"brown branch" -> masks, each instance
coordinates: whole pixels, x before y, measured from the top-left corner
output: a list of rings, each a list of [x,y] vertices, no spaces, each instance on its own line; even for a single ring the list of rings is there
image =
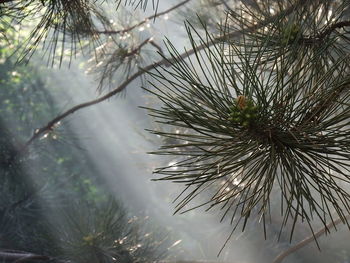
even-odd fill
[[[152,41],[152,38],[149,38],[143,41],[143,42],[133,49],[126,54],[125,57],[128,57],[133,56],[139,53],[143,46],[144,46]]]
[[[71,261],[67,260],[61,260],[51,257],[43,255],[35,254],[28,252],[13,250],[0,250],[0,260],[3,262],[24,263],[26,262],[35,260],[36,261],[53,261],[59,263],[68,263]],[[157,261],[153,261],[148,263],[220,263],[220,261],[195,260],[173,260],[175,261],[167,260],[161,260]]]
[[[345,216],[347,217],[342,218],[338,218],[338,219],[331,222],[325,226],[315,233],[301,241],[295,245],[279,254],[272,262],[273,263],[280,263],[289,255],[300,249],[316,239],[321,236],[327,232],[329,232],[329,229],[343,222],[343,223],[350,218],[350,215]]]
[[[299,41],[302,43],[311,44],[322,41],[326,38],[335,30],[341,28],[350,26],[350,21],[342,21],[333,24],[324,29],[323,31],[318,34],[314,35],[316,36],[301,37]]]
[[[149,42],[149,43],[157,49],[160,54],[164,55],[164,53],[161,47],[159,46],[161,45],[159,45],[153,41],[152,37]]]
[[[59,115],[50,121],[44,126],[38,129],[36,129],[33,135],[23,146],[18,152],[18,154],[24,153],[32,143],[43,135],[49,132],[54,129],[55,125],[70,115],[81,109],[97,104],[106,100],[112,97],[122,91],[133,81],[147,72],[155,68],[163,66],[168,67],[174,62],[179,59],[183,59],[192,55],[197,52],[217,43],[228,39],[229,38],[234,38],[238,37],[247,32],[253,32],[261,28],[274,21],[278,16],[290,14],[295,8],[308,2],[304,0],[299,0],[296,5],[291,6],[280,14],[275,15],[258,24],[221,36],[214,38],[211,43],[206,44],[202,44],[193,49],[184,52],[175,58],[164,58],[145,67],[141,68],[122,83],[120,86],[101,97],[75,106],[69,109],[63,113]],[[15,155],[13,159],[17,158]]]
[[[1,250],[0,248],[0,260],[3,262],[24,263],[26,262],[35,260],[36,261],[53,261],[59,263],[68,263],[71,261],[67,260],[59,260],[59,259],[43,255],[35,254],[29,252],[13,250]],[[223,261],[193,260],[159,260],[150,262],[148,263],[221,263]]]
[[[122,30],[109,30],[97,31],[93,31],[97,34],[105,34],[109,35],[116,34],[123,34],[128,32],[144,24],[148,21],[149,21],[158,17],[169,13],[186,4],[192,0],[185,0],[185,1],[178,3],[180,4],[175,5],[168,9],[162,12],[157,13],[154,15],[150,16],[146,18],[142,21],[134,25]]]
[[[67,263],[67,261],[57,260],[51,257],[43,255],[35,254],[28,252],[19,251],[13,250],[0,250],[0,260],[3,262],[23,263],[26,262],[35,260],[36,261],[48,261],[55,260],[56,262],[63,263]]]
[[[350,26],[350,21],[340,21],[342,22],[335,23],[330,26],[326,29],[320,34],[317,37],[317,38],[322,39],[329,35],[330,34],[336,29],[345,27]]]

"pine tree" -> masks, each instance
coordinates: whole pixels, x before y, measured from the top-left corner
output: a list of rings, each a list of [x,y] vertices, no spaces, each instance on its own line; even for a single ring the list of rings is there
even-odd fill
[[[56,117],[40,128],[23,144],[19,153],[27,151],[37,139],[55,129],[56,124],[78,110],[100,103],[125,90],[132,81],[147,74],[152,83],[144,88],[158,98],[161,106],[147,108],[156,121],[164,125],[151,131],[164,138],[164,146],[155,154],[168,155],[175,160],[171,165],[159,168],[154,172],[162,176],[157,180],[169,180],[184,184],[185,189],[178,199],[176,213],[196,208],[188,206],[201,192],[209,192],[209,200],[201,205],[210,209],[219,207],[223,221],[227,217],[233,226],[231,236],[238,227],[245,228],[251,219],[261,218],[264,233],[267,238],[269,221],[276,216],[275,207],[280,207],[280,237],[287,227],[290,241],[300,224],[306,224],[312,232],[312,240],[317,241],[318,236],[341,223],[349,227],[350,197],[348,190],[349,174],[349,53],[350,1],[311,0],[266,0],[205,0],[192,3],[192,8],[182,8],[191,1],[183,1],[164,12],[158,12],[157,2],[152,2],[155,12],[151,17],[122,29],[109,19],[110,14],[101,7],[104,1],[70,1],[0,1],[3,25],[23,24],[32,14],[30,10],[41,10],[41,18],[19,49],[19,61],[26,61],[40,46],[46,51],[50,62],[61,64],[68,46],[70,59],[82,48],[89,45],[97,64],[92,67],[101,73],[99,89],[102,95],[94,100],[77,105]],[[190,48],[182,53],[169,41],[162,45],[150,37],[136,43],[121,41],[129,38],[132,31],[159,17],[180,8],[188,18],[185,25]],[[163,57],[158,61],[146,65],[142,55],[146,46]],[[117,76],[123,80],[116,88],[106,91],[105,87],[114,82]],[[274,260],[280,263],[289,251]],[[114,7],[122,8],[123,4],[116,1]],[[319,232],[315,230],[319,225],[323,226]],[[144,8],[144,2],[137,3]]]

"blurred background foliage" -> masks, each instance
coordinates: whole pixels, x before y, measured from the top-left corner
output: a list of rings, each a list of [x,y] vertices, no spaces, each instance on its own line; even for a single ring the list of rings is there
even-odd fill
[[[37,63],[17,64],[16,41],[17,36],[13,28],[6,28],[6,38],[0,39],[0,171],[1,177],[0,194],[0,260],[12,261],[8,254],[20,256],[16,259],[24,258],[31,254],[46,255],[36,260],[45,260],[79,262],[148,262],[167,258],[167,248],[172,245],[168,232],[152,226],[146,216],[141,212],[132,216],[128,213],[126,208],[109,193],[108,187],[101,181],[96,168],[88,155],[79,145],[79,139],[74,133],[68,122],[56,126],[55,131],[45,134],[26,152],[22,152],[25,140],[34,133],[33,127],[39,127],[46,121],[55,116],[59,111],[53,98],[63,92],[55,87],[55,83],[46,67]]]

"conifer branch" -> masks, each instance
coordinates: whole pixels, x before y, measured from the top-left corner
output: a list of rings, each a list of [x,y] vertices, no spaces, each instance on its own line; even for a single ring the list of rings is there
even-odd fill
[[[323,227],[313,234],[306,238],[301,241],[295,245],[289,248],[281,253],[274,259],[272,263],[282,263],[285,258],[291,254],[307,245],[324,234],[328,233],[331,228],[336,226],[341,223],[344,223],[345,220],[350,219],[350,215],[349,215],[344,218],[345,219],[339,218],[337,219]]]
[[[67,260],[61,260],[51,257],[47,256],[28,252],[13,250],[0,250],[0,258],[3,262],[7,262],[22,263],[36,261],[48,261],[60,263],[68,263],[72,261]],[[150,263],[221,263],[217,261],[197,260],[178,260],[174,261],[168,260],[159,260],[161,261],[157,261],[147,262]]]
[[[22,154],[27,151],[28,147],[37,139],[41,137],[45,134],[53,130],[58,123],[70,115],[77,111],[97,104],[107,100],[124,90],[131,83],[136,79],[151,70],[162,66],[169,67],[172,63],[178,59],[182,59],[188,57],[201,50],[205,49],[208,45],[202,44],[198,46],[197,45],[196,50],[192,49],[184,52],[176,58],[164,58],[145,67],[141,68],[127,79],[123,83],[113,90],[101,97],[84,103],[79,104],[69,109],[63,113],[59,115],[50,121],[44,126],[35,130],[34,134],[28,140],[18,152],[18,154]],[[261,28],[274,21],[277,17],[281,16],[282,14],[277,14],[258,24],[220,36],[216,37],[212,42],[211,45],[227,40],[227,38],[234,38],[238,37],[247,32],[253,32]],[[284,14],[283,15],[287,15],[300,6],[305,4],[310,1],[299,0],[296,4],[291,6],[284,11],[280,12]],[[14,156],[13,159],[14,159],[18,156]]]
[[[54,260],[55,262],[62,263],[66,263],[69,261],[64,261],[55,259],[48,256],[36,254],[28,252],[13,250],[0,250],[0,260],[3,262],[11,262],[20,263],[36,261],[50,261]]]
[[[341,28],[350,26],[350,21],[343,21],[335,23],[330,26],[315,38],[322,39],[324,38],[333,32],[335,30]]]
[[[123,34],[131,31],[136,28],[141,26],[147,22],[154,19],[167,14],[177,9],[190,2],[192,0],[185,0],[176,5],[175,5],[170,8],[166,10],[155,14],[148,17],[136,24],[125,29],[119,30],[107,30],[95,31],[96,34],[104,34],[108,35]]]
[[[300,43],[302,43],[311,44],[317,42],[322,41],[326,38],[337,29],[341,28],[348,27],[350,26],[350,21],[342,21],[340,22],[334,23],[318,34],[314,36],[303,37],[299,39]]]
[[[152,41],[152,38],[148,38],[145,40],[137,46],[137,47],[126,53],[125,57],[128,57],[133,56],[140,52],[143,46],[144,46]]]
[[[294,220],[290,235],[292,241],[296,222],[305,220],[313,232],[314,214],[326,227],[329,220],[334,221],[328,212],[334,208],[341,219],[349,213],[350,195],[338,181],[350,183],[348,158],[350,157],[348,149],[350,139],[347,127],[350,111],[348,107],[349,86],[347,54],[337,60],[321,75],[315,65],[319,60],[318,56],[309,56],[307,61],[301,64],[292,64],[296,61],[290,54],[281,52],[270,59],[266,52],[274,49],[275,45],[270,41],[272,37],[280,38],[273,32],[267,32],[263,37],[254,39],[254,33],[249,44],[242,39],[242,46],[238,48],[234,40],[218,44],[204,23],[205,36],[190,24],[187,28],[188,36],[195,53],[195,58],[178,59],[172,63],[172,71],[165,68],[149,73],[153,76],[152,89],[145,89],[155,95],[162,103],[161,107],[147,108],[156,121],[170,128],[151,130],[151,132],[164,138],[173,138],[175,142],[170,143],[165,140],[163,145],[154,154],[170,156],[176,160],[163,167],[158,168],[153,172],[163,177],[154,180],[166,180],[185,184],[186,188],[177,198],[176,212],[183,213],[201,206],[208,206],[208,210],[219,206],[223,213],[222,218],[230,216],[234,231],[242,218],[244,218],[243,231],[251,215],[261,216],[266,238],[266,220],[270,212],[270,201],[275,191],[281,192],[281,214],[283,218],[281,225],[281,232],[289,220]],[[202,192],[210,188],[212,195],[205,201],[197,206],[188,208],[189,204]],[[170,42],[167,47],[172,57],[179,58],[179,53]],[[234,187],[226,187],[228,179],[235,183]],[[221,30],[224,37],[228,27],[225,24]],[[198,51],[202,45],[207,46],[202,53]],[[290,64],[295,66],[291,71]],[[327,47],[322,45],[320,49]]]

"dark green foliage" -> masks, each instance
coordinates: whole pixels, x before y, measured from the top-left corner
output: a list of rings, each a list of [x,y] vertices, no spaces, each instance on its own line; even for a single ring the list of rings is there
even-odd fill
[[[85,45],[84,40],[90,40],[93,45],[98,38],[94,32],[97,28],[97,24],[106,25],[106,20],[98,6],[103,1],[94,1],[80,0],[66,1],[46,0],[44,1],[12,1],[1,6],[5,13],[10,13],[10,15],[1,17],[5,19],[11,15],[15,17],[10,23],[15,24],[28,31],[31,30],[26,40],[22,41],[18,47],[21,53],[18,59],[30,58],[39,47],[43,49],[44,53],[48,53],[49,60],[53,63],[58,59],[61,65],[64,53],[70,50],[70,57],[76,56],[77,52]],[[25,26],[30,20],[37,22],[33,30]]]
[[[282,36],[281,43],[283,45],[289,45],[291,44],[299,37],[300,33],[300,25],[298,24],[288,24],[284,29],[282,32]]]
[[[52,94],[58,91],[53,88],[48,90],[48,80],[38,75],[38,71],[45,72],[42,68],[36,69],[32,65],[22,66],[13,64],[16,58],[7,58],[14,51],[1,41],[0,46],[0,114],[0,174],[1,178],[0,191],[0,253],[21,253],[42,255],[47,260],[64,262],[146,262],[166,258],[169,237],[146,226],[147,220],[137,220],[126,213],[125,208],[111,197],[108,198],[108,191],[97,173],[92,161],[79,146],[79,140],[68,141],[63,135],[74,135],[67,122],[44,134],[30,149],[25,148],[23,143],[43,121],[48,119],[58,113]]]
[[[1,210],[0,239],[1,248],[20,250],[38,253],[49,252],[52,248],[50,242],[36,238],[38,234],[49,234],[50,230],[45,226],[47,213],[55,207],[61,206],[70,198],[81,196],[82,192],[73,192],[75,186],[72,182],[73,174],[82,174],[86,172],[84,168],[84,160],[78,160],[77,151],[67,151],[67,145],[62,144],[59,134],[52,138],[47,138],[46,143],[40,141],[29,151],[24,150],[23,141],[34,132],[33,127],[37,127],[45,119],[56,113],[54,101],[45,86],[45,81],[38,76],[38,71],[31,66],[17,66],[13,63],[15,58],[9,59],[8,55],[14,51],[1,41],[0,52],[0,83],[1,87],[0,98],[0,111],[1,115],[0,122],[0,158],[1,162],[0,173],[2,180],[0,189],[1,197],[0,206]],[[48,154],[50,149],[54,150],[52,154]],[[73,179],[76,183],[77,175]],[[66,127],[66,131],[70,130]]]
[[[251,127],[258,124],[257,122],[259,118],[258,114],[259,110],[258,106],[255,106],[252,100],[248,99],[241,95],[237,97],[236,102],[230,109],[231,110],[230,115],[230,119],[234,125],[240,125],[244,127]]]
[[[176,162],[169,166],[156,169],[155,173],[162,175],[160,179],[183,183],[186,188],[178,201],[177,211],[186,211],[188,204],[202,192],[209,190],[211,195],[205,204],[210,208],[217,207],[223,210],[223,217],[230,216],[232,222],[243,223],[243,230],[250,217],[260,216],[264,229],[271,212],[271,198],[276,199],[282,216],[281,230],[290,223],[290,240],[297,224],[305,222],[312,231],[319,222],[325,226],[339,216],[348,226],[346,217],[350,212],[350,195],[347,189],[350,179],[350,137],[349,130],[350,110],[349,105],[350,91],[348,39],[347,23],[342,15],[349,6],[349,2],[345,1],[337,5],[327,5],[328,1],[305,1],[268,1],[276,4],[266,6],[261,2],[261,11],[251,10],[228,14],[227,22],[221,26],[221,36],[215,36],[207,30],[206,25],[202,22],[205,35],[197,33],[197,29],[187,24],[188,35],[194,51],[194,58],[180,58],[177,50],[168,42],[168,50],[171,55],[171,69],[166,68],[150,74],[155,79],[154,90],[148,90],[156,95],[163,104],[160,108],[150,109],[150,114],[163,124],[169,125],[169,129],[152,131],[158,135],[174,139],[177,143],[165,145],[156,153],[173,156]],[[318,20],[317,15],[332,9],[335,20]],[[247,28],[240,39],[231,39],[232,28],[239,30]],[[250,25],[267,24],[255,30],[247,30]],[[275,7],[276,17],[262,10],[270,11]],[[314,36],[318,36],[317,40],[307,42]],[[333,26],[340,21],[342,26]]]
[[[106,1],[102,0],[37,0],[33,1],[25,0],[11,0],[4,2],[0,2],[0,34],[6,37],[7,33],[5,27],[3,30],[2,25],[8,25],[15,26],[22,31],[26,31],[18,46],[16,46],[19,61],[28,61],[38,49],[42,50],[41,54],[47,56],[52,65],[58,61],[60,66],[65,56],[71,59],[87,47],[96,47],[101,45],[100,36],[97,32],[114,29],[104,8],[109,8],[109,11],[117,11],[120,4],[131,5],[145,9],[147,5],[148,0],[132,1],[115,0],[107,2],[112,5],[112,9],[105,6]],[[154,0],[152,2],[153,9],[157,11],[158,2]]]
[[[112,199],[110,199],[99,203],[91,202],[74,202],[65,209],[61,213],[50,227],[53,230],[57,240],[60,240],[60,252],[57,256],[77,263],[89,261],[96,262],[149,262],[164,259],[166,255],[165,253],[169,244],[167,237],[158,233],[144,231],[147,229],[145,220],[139,219],[137,217],[131,218],[124,213],[125,209],[119,204]],[[143,225],[142,230],[138,227],[141,223]]]
[[[304,63],[309,63],[313,61],[315,69],[317,67],[320,75],[324,74],[331,65],[336,61],[349,53],[349,40],[347,28],[350,24],[348,16],[349,8],[349,1],[326,1],[322,0],[312,1],[257,1],[256,9],[252,8],[244,8],[236,10],[231,10],[225,25],[225,30],[227,34],[235,30],[247,29],[257,24],[267,24],[265,26],[253,31],[248,30],[241,39],[228,39],[228,41],[233,41],[239,46],[251,46],[252,58],[257,52],[261,57],[261,47],[264,46],[264,56],[267,61],[271,61],[278,60],[280,56],[287,57],[292,66],[298,67]],[[271,21],[269,24],[263,21]]]

